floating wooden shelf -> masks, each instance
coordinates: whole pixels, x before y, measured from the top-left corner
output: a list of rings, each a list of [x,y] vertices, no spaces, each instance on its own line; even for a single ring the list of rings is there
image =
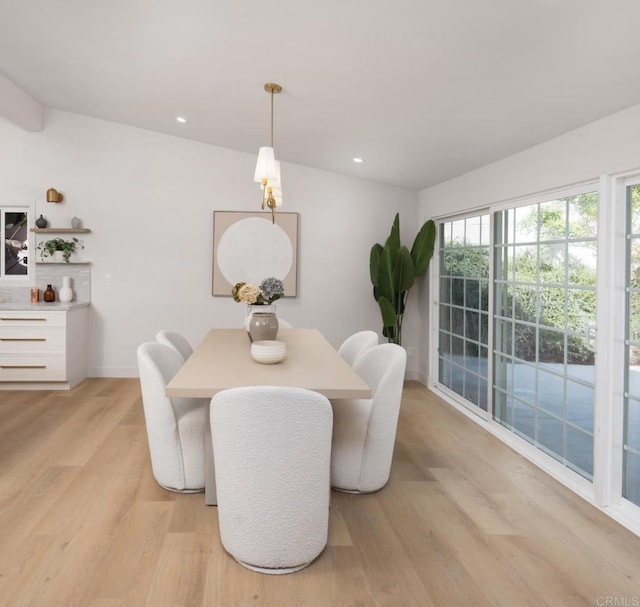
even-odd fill
[[[39,233],[89,233],[92,231],[87,228],[31,228],[30,232]]]
[[[38,265],[50,265],[54,264],[59,265],[84,265],[91,264],[91,261],[71,261],[67,262],[61,261],[63,262],[53,261],[36,261],[37,266]]]

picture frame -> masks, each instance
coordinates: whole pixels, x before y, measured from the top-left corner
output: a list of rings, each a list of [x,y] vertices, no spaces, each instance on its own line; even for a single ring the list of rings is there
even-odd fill
[[[213,220],[212,296],[231,296],[231,289],[237,282],[245,282],[258,286],[264,279],[272,276],[283,281],[284,289],[284,297],[297,297],[298,213],[278,212],[274,224],[270,212],[213,211]]]

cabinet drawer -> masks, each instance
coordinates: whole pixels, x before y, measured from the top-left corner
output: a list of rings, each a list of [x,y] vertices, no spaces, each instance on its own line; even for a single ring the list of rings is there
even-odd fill
[[[62,381],[66,379],[65,359],[64,355],[48,354],[15,354],[11,355],[5,354],[0,354],[0,382],[13,381]]]
[[[66,324],[66,311],[47,311],[29,310],[27,311],[0,311],[0,327],[7,326],[60,326],[64,327]]]
[[[0,311],[0,327],[64,327],[67,323],[67,313],[63,311],[53,312],[34,310],[27,310],[23,311],[15,310],[10,311]]]
[[[5,353],[31,353],[64,352],[66,336],[64,327],[47,326],[39,327],[27,326],[23,327],[19,326],[0,326],[0,354]]]

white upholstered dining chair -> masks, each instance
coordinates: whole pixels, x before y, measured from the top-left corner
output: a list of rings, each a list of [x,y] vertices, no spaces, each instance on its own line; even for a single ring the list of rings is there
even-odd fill
[[[368,493],[382,489],[389,479],[392,460],[406,365],[406,350],[395,344],[381,344],[368,349],[357,358],[353,368],[364,380],[372,391],[372,399],[352,399],[332,400],[334,419],[331,466],[331,483],[334,489],[345,492],[358,493]]]
[[[156,341],[171,347],[177,351],[185,361],[190,357],[193,352],[193,350],[190,344],[186,338],[180,334],[176,332],[165,330],[161,330],[156,335]]]
[[[223,546],[241,565],[258,572],[273,574],[291,573],[307,566],[322,552],[327,543],[329,510],[332,413],[330,402],[321,394],[300,388],[280,387],[246,387],[221,391],[212,398],[210,415],[213,444],[220,535]]]
[[[200,492],[204,490],[204,466],[206,419],[208,399],[190,398],[170,398],[165,395],[165,387],[184,363],[179,353],[168,345],[150,341],[139,346],[137,355],[146,427],[153,475],[160,486],[171,491],[182,492]]]
[[[370,330],[365,330],[356,333],[347,338],[342,344],[338,350],[338,352],[347,363],[352,366],[360,354],[369,348],[378,345],[378,334]]]

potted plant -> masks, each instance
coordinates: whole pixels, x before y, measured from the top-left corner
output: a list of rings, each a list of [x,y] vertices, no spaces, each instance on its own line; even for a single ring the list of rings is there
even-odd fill
[[[396,214],[390,234],[384,245],[376,244],[372,247],[370,257],[370,275],[373,286],[373,294],[380,308],[383,327],[383,334],[389,342],[401,345],[403,316],[409,291],[417,278],[425,274],[430,261],[433,256],[436,236],[436,225],[431,219],[425,222],[415,238],[411,251],[400,243],[399,222],[399,214]]]
[[[75,237],[70,240],[65,240],[61,238],[56,238],[45,241],[39,243],[37,247],[40,251],[41,260],[45,260],[48,256],[54,259],[59,256],[57,252],[59,252],[64,262],[69,263],[71,255],[75,253],[77,250],[85,248],[81,240]]]

